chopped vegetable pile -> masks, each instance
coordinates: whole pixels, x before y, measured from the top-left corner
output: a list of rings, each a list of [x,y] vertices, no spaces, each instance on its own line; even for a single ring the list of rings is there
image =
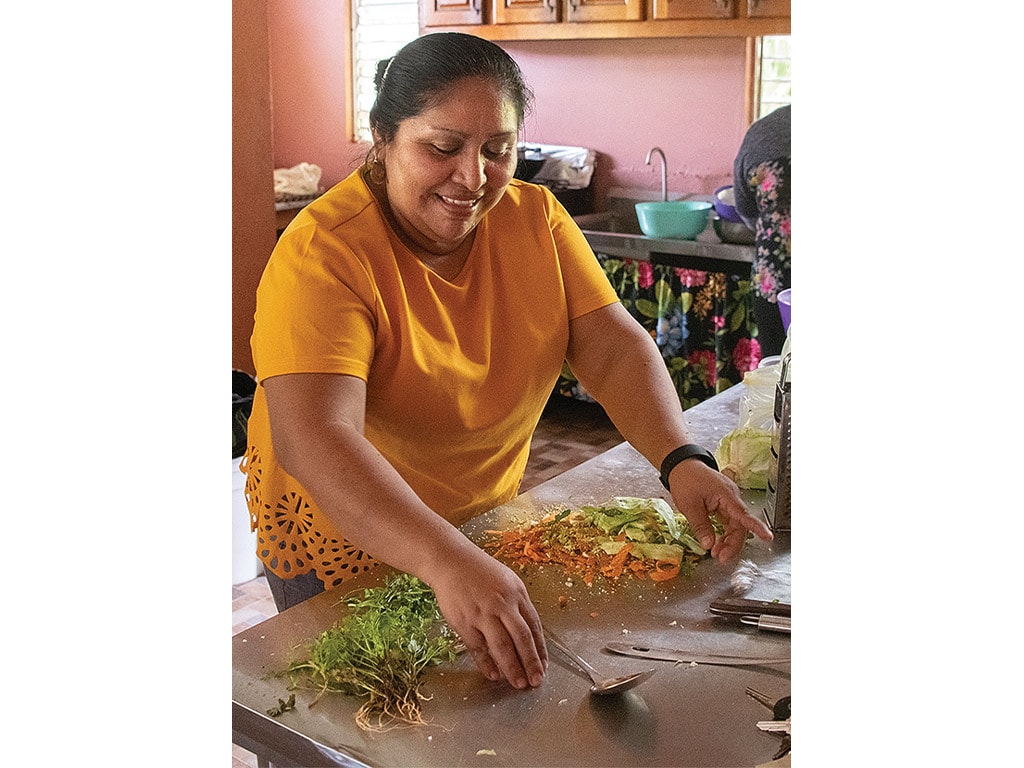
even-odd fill
[[[433,591],[423,582],[405,573],[389,578],[382,587],[363,590],[361,598],[353,597],[347,602],[352,611],[308,646],[308,660],[292,662],[287,671],[291,675],[293,686],[317,689],[322,694],[329,691],[368,697],[356,714],[356,723],[362,730],[383,731],[404,725],[423,724],[420,702],[426,698],[420,694],[421,674],[428,666],[455,659],[458,639],[442,619]]]
[[[563,567],[568,575],[580,576],[589,586],[599,574],[614,581],[623,576],[666,581],[692,569],[693,565],[706,555],[706,551],[694,537],[685,518],[660,498],[616,497],[602,506],[584,506],[577,510],[563,509],[545,516],[541,521],[512,530],[487,532],[493,539],[483,544],[494,556],[521,567],[537,564],[554,564]]]

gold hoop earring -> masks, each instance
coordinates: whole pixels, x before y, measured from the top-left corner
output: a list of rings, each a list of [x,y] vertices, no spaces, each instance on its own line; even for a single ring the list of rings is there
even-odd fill
[[[368,174],[371,181],[376,184],[383,185],[387,179],[386,168],[383,162],[375,157],[373,157],[369,164]]]

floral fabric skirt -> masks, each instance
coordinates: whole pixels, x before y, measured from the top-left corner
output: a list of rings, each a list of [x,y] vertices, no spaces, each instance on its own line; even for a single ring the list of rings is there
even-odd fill
[[[704,272],[597,254],[609,279],[627,310],[645,327],[659,347],[684,409],[691,407],[742,381],[743,374],[757,367],[762,357],[752,310],[751,276]],[[557,386],[559,394],[577,399],[593,401],[566,366]]]

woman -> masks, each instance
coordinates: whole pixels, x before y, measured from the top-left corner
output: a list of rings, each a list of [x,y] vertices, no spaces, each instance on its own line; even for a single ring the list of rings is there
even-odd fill
[[[786,338],[777,302],[778,293],[791,287],[791,205],[790,201],[791,123],[791,106],[786,105],[755,122],[748,128],[734,163],[734,188],[737,211],[748,227],[755,231],[755,255],[751,272],[754,313],[761,353],[766,356],[780,354]]]
[[[365,165],[304,209],[282,235],[258,288],[253,348],[259,383],[249,427],[247,496],[259,540],[258,551],[280,609],[340,583],[379,559],[430,584],[446,620],[464,641],[484,676],[522,688],[541,685],[548,659],[540,620],[521,579],[458,532],[457,525],[516,496],[529,453],[530,437],[566,360],[625,435],[655,465],[688,440],[677,398],[653,341],[622,308],[581,232],[547,189],[513,180],[518,136],[531,96],[516,64],[497,45],[469,35],[441,33],[420,37],[378,68],[376,102],[369,115],[374,141]],[[716,557],[736,557],[749,530],[770,539],[767,527],[747,514],[734,485],[704,463],[706,452],[692,447],[675,453],[670,469],[672,498]],[[722,519],[727,533],[716,542],[707,513]]]

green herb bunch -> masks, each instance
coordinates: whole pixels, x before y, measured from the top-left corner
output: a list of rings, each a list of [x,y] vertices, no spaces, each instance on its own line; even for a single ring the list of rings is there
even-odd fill
[[[423,724],[420,702],[428,699],[420,693],[421,674],[428,666],[455,659],[458,639],[442,619],[434,593],[425,583],[407,573],[389,578],[382,587],[369,588],[347,602],[351,612],[308,646],[308,660],[292,662],[288,670],[295,687],[307,687],[319,690],[317,700],[328,691],[368,698],[356,714],[356,724],[364,730],[385,731],[397,726]]]

